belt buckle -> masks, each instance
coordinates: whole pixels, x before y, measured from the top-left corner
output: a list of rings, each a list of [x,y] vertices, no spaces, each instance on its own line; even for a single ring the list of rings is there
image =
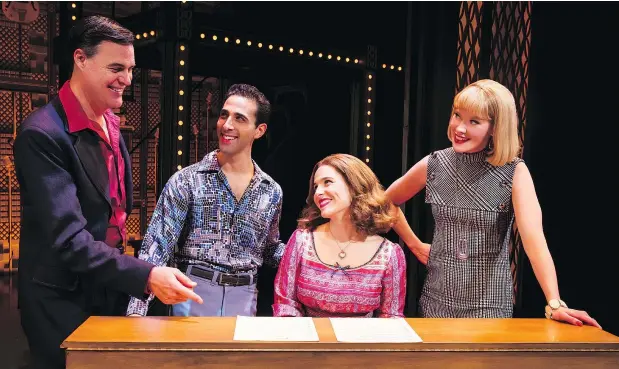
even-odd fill
[[[228,275],[225,273],[219,273],[218,279],[217,283],[222,286],[235,286],[235,285],[230,283],[224,282],[223,281],[225,275]]]

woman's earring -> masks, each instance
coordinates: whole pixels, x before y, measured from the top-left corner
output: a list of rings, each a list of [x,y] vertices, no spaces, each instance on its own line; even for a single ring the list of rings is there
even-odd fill
[[[494,147],[493,136],[491,136],[489,140],[488,145],[487,147],[488,151],[493,151]]]

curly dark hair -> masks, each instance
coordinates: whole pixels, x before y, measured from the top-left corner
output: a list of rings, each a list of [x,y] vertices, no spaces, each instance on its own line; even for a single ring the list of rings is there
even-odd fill
[[[322,217],[320,210],[314,201],[314,180],[316,171],[322,166],[328,165],[340,173],[345,180],[351,195],[350,217],[358,233],[368,236],[388,232],[397,220],[391,211],[393,203],[386,196],[383,187],[374,173],[368,166],[359,159],[351,155],[345,154],[333,154],[320,161],[315,165],[310,179],[308,196],[306,200],[306,205],[297,224],[299,228],[312,230],[329,220]]]
[[[268,124],[270,119],[271,113],[271,105],[269,101],[261,91],[254,86],[246,84],[235,84],[230,87],[226,95],[226,99],[232,96],[240,96],[253,101],[257,104],[257,118],[256,125],[263,123]]]

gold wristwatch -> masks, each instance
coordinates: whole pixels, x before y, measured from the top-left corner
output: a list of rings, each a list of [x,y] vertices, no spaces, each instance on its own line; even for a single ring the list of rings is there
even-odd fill
[[[545,315],[547,319],[552,319],[552,315],[554,311],[562,307],[567,308],[567,307],[566,303],[562,300],[558,299],[552,299],[548,301],[548,305],[546,305],[545,310]]]

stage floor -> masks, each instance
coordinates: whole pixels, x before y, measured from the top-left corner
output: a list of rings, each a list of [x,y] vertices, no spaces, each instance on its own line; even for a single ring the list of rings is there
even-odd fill
[[[0,367],[10,369],[19,369],[27,367],[28,347],[26,338],[21,328],[19,314],[17,307],[17,273],[10,274],[0,274]]]

